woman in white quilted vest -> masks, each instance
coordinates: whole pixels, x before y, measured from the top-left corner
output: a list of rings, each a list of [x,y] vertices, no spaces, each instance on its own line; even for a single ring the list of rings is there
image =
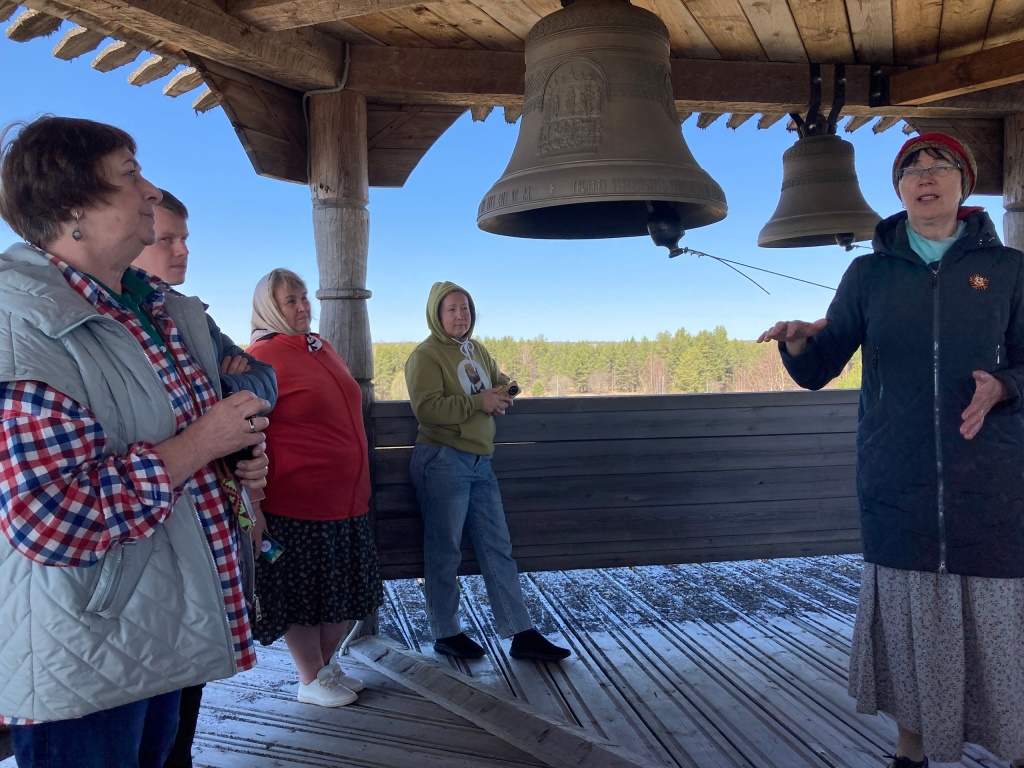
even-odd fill
[[[0,215],[25,240],[0,255],[0,574],[0,721],[9,724],[17,765],[62,768],[160,768],[175,736],[180,689],[249,669],[256,659],[238,571],[238,529],[247,525],[238,486],[263,486],[268,463],[262,447],[269,403],[246,391],[218,401],[219,371],[202,304],[196,298],[170,294],[130,264],[155,237],[153,208],[161,193],[141,175],[132,138],[118,128],[86,120],[47,116],[8,128],[0,138]],[[231,472],[221,458],[252,446],[255,456]]]

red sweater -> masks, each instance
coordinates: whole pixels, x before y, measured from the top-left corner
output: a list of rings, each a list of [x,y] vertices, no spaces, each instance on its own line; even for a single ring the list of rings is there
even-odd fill
[[[278,335],[252,343],[246,353],[272,365],[276,372],[279,392],[266,434],[270,466],[263,509],[276,515],[307,520],[337,520],[365,514],[368,510],[370,491],[367,444],[362,417],[361,390],[338,353],[324,340],[322,348],[312,353],[308,352],[305,335]]]

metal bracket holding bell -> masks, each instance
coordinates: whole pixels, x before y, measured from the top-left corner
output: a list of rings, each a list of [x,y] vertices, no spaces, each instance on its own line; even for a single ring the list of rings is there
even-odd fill
[[[809,67],[810,77],[810,96],[807,117],[803,119],[798,112],[789,113],[796,126],[798,134],[801,138],[819,135],[835,135],[837,131],[837,124],[842,108],[845,103],[845,64],[840,63],[833,65],[834,75],[833,101],[827,117],[819,112],[822,100],[821,85],[822,81],[821,65],[812,63]]]

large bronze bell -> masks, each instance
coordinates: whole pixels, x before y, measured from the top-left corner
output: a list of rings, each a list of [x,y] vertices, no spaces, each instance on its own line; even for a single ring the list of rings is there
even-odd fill
[[[647,234],[649,221],[662,238],[677,241],[684,229],[711,224],[724,218],[728,209],[723,191],[695,161],[684,141],[673,99],[667,29],[657,16],[621,0],[579,0],[537,22],[526,38],[526,85],[520,133],[507,169],[479,204],[478,226],[487,232],[518,237],[558,239],[612,238]]]
[[[803,136],[784,153],[782,192],[776,211],[759,233],[758,245],[762,247],[802,247],[840,244],[850,249],[853,242],[871,238],[880,217],[866,202],[858,185],[854,161],[854,147],[834,134]]]

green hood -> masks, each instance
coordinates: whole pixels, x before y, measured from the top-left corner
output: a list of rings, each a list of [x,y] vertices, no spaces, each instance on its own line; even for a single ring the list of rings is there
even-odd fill
[[[471,338],[475,328],[476,314],[475,305],[469,291],[450,281],[435,282],[430,291],[426,308],[427,323],[433,337],[444,343],[457,343]],[[471,321],[469,330],[464,338],[455,340],[444,331],[440,321],[438,311],[441,303],[445,296],[456,291],[464,293],[467,297],[471,313]]]

